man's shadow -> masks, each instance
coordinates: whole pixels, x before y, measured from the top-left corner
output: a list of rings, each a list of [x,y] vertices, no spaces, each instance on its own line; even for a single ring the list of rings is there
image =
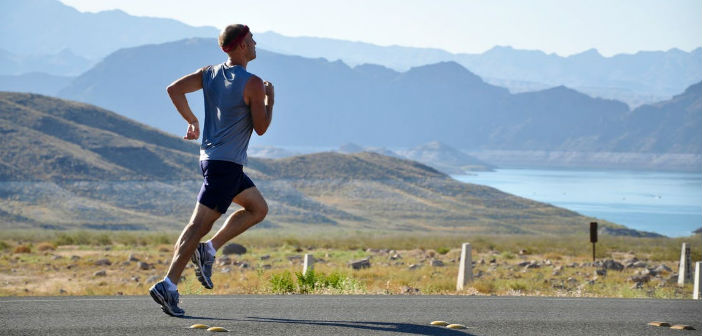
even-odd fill
[[[388,332],[394,332],[421,335],[462,335],[460,336],[473,335],[463,329],[462,331],[436,326],[405,323],[380,322],[366,321],[338,321],[316,320],[283,319],[279,318],[254,317],[247,317],[248,321],[267,322],[293,324],[302,324],[322,326],[329,326],[350,328]]]

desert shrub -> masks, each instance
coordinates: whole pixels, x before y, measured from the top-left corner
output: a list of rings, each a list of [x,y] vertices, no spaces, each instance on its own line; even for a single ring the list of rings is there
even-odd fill
[[[43,242],[39,244],[38,244],[36,248],[39,251],[52,251],[56,249],[56,245],[54,243],[50,242]]]
[[[314,291],[316,285],[318,281],[324,278],[324,274],[320,273],[317,277],[313,269],[311,269],[304,274],[300,272],[295,272],[296,277],[297,279],[297,283],[298,293],[305,294]]]
[[[495,292],[495,285],[494,281],[488,280],[478,280],[473,283],[472,286],[474,288],[479,292],[485,294],[490,294]]]
[[[443,255],[447,254],[450,250],[450,248],[444,247],[440,247],[436,249],[436,252],[442,255]]]
[[[0,251],[3,251],[9,249],[10,245],[8,244],[4,241],[0,241]]]
[[[15,253],[17,254],[22,253],[31,253],[31,247],[28,245],[19,245],[15,247],[14,252]]]
[[[295,287],[293,282],[292,275],[289,271],[284,271],[283,273],[277,274],[272,274],[270,281],[272,288],[272,292],[282,294],[294,292]]]

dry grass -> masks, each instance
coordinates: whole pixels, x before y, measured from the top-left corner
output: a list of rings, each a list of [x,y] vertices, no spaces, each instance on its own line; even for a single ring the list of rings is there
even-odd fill
[[[663,272],[637,288],[630,278],[642,269],[631,268],[620,271],[609,270],[605,276],[595,275],[596,267],[584,264],[591,262],[591,247],[585,236],[559,237],[494,236],[464,237],[425,235],[374,235],[360,233],[341,236],[284,236],[248,234],[236,240],[248,248],[248,254],[233,257],[227,265],[218,264],[224,259],[219,255],[213,278],[215,289],[211,291],[202,288],[189,267],[179,287],[182,294],[268,294],[281,292],[274,282],[288,272],[293,293],[344,294],[352,293],[393,294],[525,295],[661,298],[675,299],[690,298],[692,289],[690,284],[680,288],[672,278],[677,269],[681,239],[645,239],[602,237],[598,247],[598,259],[613,259],[621,261],[635,257],[648,263],[651,268],[666,264],[673,272]],[[62,232],[52,235],[23,235],[23,239],[9,240],[0,234],[0,270],[0,295],[144,295],[154,280],[162,278],[168,267],[176,234],[115,233],[105,237],[104,232]],[[464,292],[455,290],[460,244],[465,241],[472,243],[475,279]],[[300,279],[294,275],[302,270],[301,260],[289,257],[300,256],[310,252],[318,261],[315,265],[316,276],[311,279]],[[353,271],[348,262],[369,257],[372,267]],[[127,262],[130,254],[142,261],[151,264],[152,268],[142,271],[135,261]],[[539,263],[541,267],[528,269],[518,264],[532,260]],[[113,263],[108,266],[96,266],[95,261],[107,258]],[[700,260],[700,251],[693,250],[693,260]],[[440,260],[445,266],[431,266],[432,260]],[[529,251],[527,255],[518,254],[523,248]],[[94,275],[104,269],[106,276]],[[77,241],[89,244],[64,244]]]

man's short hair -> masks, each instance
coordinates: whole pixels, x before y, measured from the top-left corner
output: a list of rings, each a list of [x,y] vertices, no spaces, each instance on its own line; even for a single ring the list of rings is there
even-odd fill
[[[236,39],[246,28],[246,26],[242,24],[232,24],[224,28],[220,33],[218,41],[221,48],[228,45]]]

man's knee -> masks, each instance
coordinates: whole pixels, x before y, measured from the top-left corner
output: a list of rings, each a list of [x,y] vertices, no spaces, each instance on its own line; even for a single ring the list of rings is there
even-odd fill
[[[250,207],[250,209],[247,209],[253,216],[256,224],[262,221],[266,216],[268,212],[268,206],[266,201],[262,199],[261,201],[257,202]]]

